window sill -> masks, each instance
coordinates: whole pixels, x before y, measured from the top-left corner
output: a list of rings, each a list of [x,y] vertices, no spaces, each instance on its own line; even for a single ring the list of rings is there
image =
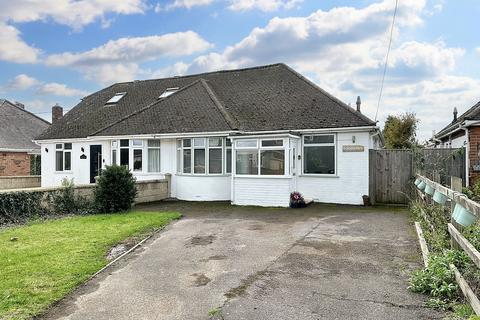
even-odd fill
[[[133,174],[137,176],[143,176],[160,175],[165,175],[165,173],[161,172],[150,172],[136,171],[132,171]]]
[[[71,171],[54,171],[54,174],[73,174],[73,171],[69,170]]]
[[[258,179],[291,179],[294,177],[290,175],[236,175],[233,177],[238,178],[246,178],[251,179],[249,178]]]
[[[340,178],[340,176],[332,174],[333,175],[327,174],[300,174],[299,177],[304,177],[321,178]]]
[[[230,174],[195,174],[179,173],[175,173],[176,176],[189,177],[228,177],[232,175]]]

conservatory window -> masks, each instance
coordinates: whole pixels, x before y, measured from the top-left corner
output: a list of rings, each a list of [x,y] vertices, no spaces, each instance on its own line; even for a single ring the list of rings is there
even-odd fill
[[[236,174],[241,175],[285,175],[285,151],[283,139],[268,139],[256,140],[237,140],[235,144],[237,148],[236,155]]]

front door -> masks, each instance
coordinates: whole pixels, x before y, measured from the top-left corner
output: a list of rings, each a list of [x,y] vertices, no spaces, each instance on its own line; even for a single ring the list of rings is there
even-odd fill
[[[90,183],[95,183],[95,177],[99,175],[101,167],[102,167],[102,146],[100,145],[91,145],[90,148]]]

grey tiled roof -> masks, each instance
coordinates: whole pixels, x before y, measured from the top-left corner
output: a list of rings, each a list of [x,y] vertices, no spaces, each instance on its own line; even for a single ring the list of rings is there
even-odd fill
[[[251,131],[311,129],[366,126],[376,125],[373,121],[324,91],[284,64],[265,66],[236,70],[221,71],[188,76],[120,83],[115,84],[87,97],[37,139],[80,138],[90,136],[128,135],[133,134],[177,133],[240,130]],[[120,92],[128,93],[116,104],[109,106],[104,105],[114,94]],[[178,87],[182,89],[164,99],[157,99],[166,88]]]
[[[467,120],[480,120],[480,102],[477,102],[477,103],[461,115],[459,117],[458,116],[456,121],[453,121],[445,127],[439,132],[434,136],[439,137],[449,133],[455,129],[458,128],[459,124],[460,124]]]
[[[50,126],[48,122],[21,108],[6,100],[1,99],[0,102],[0,149],[16,149],[39,150],[39,146],[32,142],[33,139],[40,134]]]

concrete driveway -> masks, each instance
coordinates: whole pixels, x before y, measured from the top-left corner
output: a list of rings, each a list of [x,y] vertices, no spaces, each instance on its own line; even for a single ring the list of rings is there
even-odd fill
[[[407,288],[409,271],[422,266],[414,232],[405,209],[365,208],[344,206],[314,205],[304,209],[279,209],[248,207],[235,207],[222,203],[202,203],[168,202],[148,205],[138,208],[146,210],[180,211],[184,217],[150,240],[134,253],[88,283],[56,306],[46,315],[45,319],[209,319],[209,312],[217,319],[440,319],[442,315],[424,307],[425,297],[409,292]]]

